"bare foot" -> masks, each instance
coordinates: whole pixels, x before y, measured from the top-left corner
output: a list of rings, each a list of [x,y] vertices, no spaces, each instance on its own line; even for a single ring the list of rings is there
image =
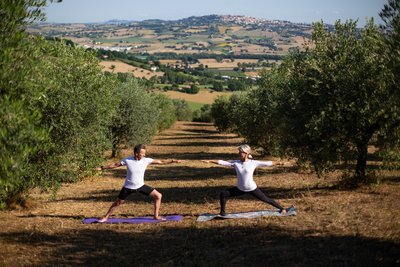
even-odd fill
[[[102,223],[107,221],[109,219],[107,217],[103,217],[97,221],[100,223]]]
[[[166,221],[166,218],[165,217],[157,216],[158,217],[155,216],[153,217],[155,220]]]

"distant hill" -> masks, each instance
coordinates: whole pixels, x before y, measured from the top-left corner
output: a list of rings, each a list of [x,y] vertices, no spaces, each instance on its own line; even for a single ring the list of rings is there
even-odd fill
[[[141,54],[167,53],[180,55],[185,54],[209,54],[241,58],[253,55],[257,58],[261,55],[268,55],[274,57],[280,57],[286,55],[290,50],[302,47],[305,42],[310,39],[312,32],[312,25],[304,23],[294,23],[282,20],[272,20],[236,15],[219,15],[196,16],[175,20],[166,20],[154,19],[139,21],[134,21],[113,19],[103,23],[64,23],[60,24],[54,23],[39,23],[31,26],[29,30],[33,33],[38,33],[47,37],[56,37],[70,40],[78,46],[89,48],[100,49]],[[332,27],[327,24],[327,28]]]

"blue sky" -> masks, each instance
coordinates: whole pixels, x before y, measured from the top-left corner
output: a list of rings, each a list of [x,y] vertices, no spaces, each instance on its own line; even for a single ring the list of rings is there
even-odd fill
[[[202,0],[198,1],[192,0],[63,0],[63,3],[55,3],[49,4],[45,10],[48,22],[62,22],[66,23],[81,22],[102,22],[113,19],[130,20],[160,19],[175,20],[192,16],[198,16],[214,14],[244,15],[259,18],[286,20],[294,22],[303,22],[310,23],[322,20],[326,23],[333,24],[336,20],[359,19],[358,27],[365,25],[366,18],[374,17],[376,23],[381,23],[379,13],[387,1],[385,0]]]

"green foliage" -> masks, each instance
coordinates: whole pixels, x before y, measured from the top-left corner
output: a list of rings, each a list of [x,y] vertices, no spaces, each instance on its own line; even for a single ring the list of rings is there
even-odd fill
[[[382,55],[386,57],[388,62],[388,66],[392,79],[386,82],[391,85],[388,90],[391,96],[390,102],[391,107],[387,108],[391,110],[390,115],[387,119],[391,123],[386,123],[384,127],[380,130],[378,138],[378,145],[380,148],[379,155],[384,159],[385,167],[396,168],[400,168],[400,131],[399,120],[400,112],[398,103],[400,102],[400,97],[399,93],[400,89],[400,11],[400,1],[388,0],[388,3],[384,5],[384,7],[380,13],[380,15],[385,24],[381,26],[384,31],[384,38],[387,49],[382,51]]]
[[[230,120],[229,99],[225,96],[219,96],[213,103],[211,106],[211,115],[214,121],[214,123],[218,130],[222,132],[229,132],[233,130],[232,128],[234,127],[232,121]]]
[[[117,155],[119,146],[124,145],[133,146],[139,143],[149,143],[157,131],[161,131],[170,127],[176,120],[176,110],[174,102],[167,97],[161,94],[150,94],[146,92],[146,88],[142,81],[131,76],[125,76],[123,82],[119,82],[115,95],[118,99],[118,103],[117,111],[112,120],[111,130],[112,136],[112,156],[115,157]]]
[[[356,171],[356,179],[365,180],[366,161],[368,144],[374,134],[384,127],[392,113],[392,107],[398,106],[391,101],[392,92],[388,88],[388,81],[391,75],[387,70],[386,58],[381,56],[383,47],[381,35],[372,21],[358,34],[355,23],[350,21],[344,24],[335,23],[335,32],[327,32],[321,23],[317,23],[314,28],[313,39],[316,47],[305,55],[294,56],[288,60],[286,82],[289,94],[283,100],[282,112],[285,112],[286,126],[285,132],[287,136],[285,145],[291,148],[295,155],[304,160],[310,160],[318,172],[328,169],[335,163],[339,161],[357,160]]]
[[[192,112],[189,106],[188,102],[182,99],[174,99],[172,100],[175,107],[175,111],[176,117],[178,121],[191,121],[192,119]]]
[[[149,142],[157,130],[162,130],[170,126],[175,120],[175,107],[171,100],[161,95],[154,95],[146,93],[142,86],[149,86],[148,82],[140,81],[120,75],[119,80],[116,75],[102,72],[94,53],[74,46],[58,39],[46,40],[26,34],[24,30],[27,23],[43,17],[41,10],[47,1],[6,1],[1,1],[0,32],[0,116],[1,120],[0,135],[0,208],[4,208],[13,201],[20,201],[29,189],[39,186],[43,189],[56,188],[63,182],[75,181],[92,171],[102,159],[103,152],[110,147],[111,143],[133,145],[139,142]]]
[[[205,105],[203,105],[200,110],[197,110],[193,112],[193,121],[198,122],[210,122],[212,121],[211,112],[211,105],[207,104]]]
[[[42,152],[40,157],[35,157],[42,170],[39,174],[40,179],[50,180],[58,177],[57,181],[74,181],[98,164],[104,150],[109,147],[109,139],[108,130],[116,102],[113,92],[115,88],[116,81],[111,77],[103,74],[96,57],[82,48],[78,49],[67,45],[62,42],[42,42],[41,47],[43,52],[38,73],[38,81],[41,86],[47,89],[42,109],[42,125],[51,129],[49,143],[50,149]]]
[[[251,90],[248,93],[243,95],[241,107],[243,116],[237,115],[237,117],[242,117],[237,123],[242,126],[238,129],[238,133],[246,138],[246,142],[253,146],[257,146],[263,148],[266,154],[282,155],[283,152],[279,144],[283,136],[280,128],[283,124],[282,117],[279,111],[280,97],[284,90],[279,86],[282,79],[279,72],[275,71],[269,74],[263,72],[262,77],[259,82],[259,89]],[[243,117],[248,119],[243,119]]]
[[[162,94],[157,93],[152,95],[154,103],[157,107],[159,113],[157,127],[158,131],[161,131],[170,128],[176,120],[176,111],[175,106],[172,100],[166,96]]]
[[[314,24],[313,41],[316,47],[305,52],[294,51],[284,60],[283,64],[269,74],[264,73],[258,88],[241,95],[234,95],[227,101],[218,100],[213,104],[212,113],[218,128],[223,130],[230,129],[245,137],[246,141],[254,146],[263,148],[267,153],[294,156],[301,162],[310,162],[318,173],[329,170],[338,162],[356,162],[353,183],[367,182],[366,172],[367,148],[373,137],[378,135],[381,147],[387,149],[389,145],[397,148],[386,154],[398,159],[400,115],[400,91],[398,87],[398,73],[390,53],[396,52],[392,46],[388,45],[372,20],[363,29],[357,30],[355,22],[350,21],[343,24],[336,22],[334,32],[327,31],[322,23]]]
[[[218,91],[219,91],[219,92],[224,90],[223,86],[224,85],[220,82],[215,81],[214,83],[213,81],[213,90]]]
[[[242,91],[246,90],[246,88],[250,85],[246,84],[246,83],[244,79],[237,79],[233,80],[230,80],[228,83],[228,90],[233,91]]]
[[[196,94],[199,93],[200,89],[199,87],[195,85],[191,85],[190,88],[185,88],[184,91],[186,93],[192,94]]]
[[[5,0],[0,2],[0,23],[0,126],[0,208],[4,207],[12,198],[33,185],[29,175],[31,167],[29,163],[29,158],[36,153],[46,143],[48,131],[40,127],[41,114],[38,105],[43,94],[43,90],[35,85],[35,70],[37,66],[37,54],[38,48],[30,42],[29,37],[24,30],[26,25],[35,20],[44,18],[40,9],[45,5],[45,1],[17,1]]]

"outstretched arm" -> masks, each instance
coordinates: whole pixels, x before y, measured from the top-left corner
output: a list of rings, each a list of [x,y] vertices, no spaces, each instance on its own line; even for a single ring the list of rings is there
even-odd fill
[[[163,165],[174,163],[180,163],[184,161],[181,160],[172,159],[170,160],[153,160],[152,164]]]
[[[274,161],[254,161],[256,162],[258,167],[264,167],[277,166],[281,166],[290,164],[290,162]]]
[[[219,164],[218,160],[201,160],[202,162],[207,163]]]
[[[279,166],[285,165],[289,165],[290,163],[291,162],[286,162],[276,161],[272,161],[272,165]]]
[[[123,165],[119,162],[117,163],[112,164],[108,165],[105,165],[98,168],[95,169],[100,171],[101,170],[108,169],[112,169],[117,168]]]

